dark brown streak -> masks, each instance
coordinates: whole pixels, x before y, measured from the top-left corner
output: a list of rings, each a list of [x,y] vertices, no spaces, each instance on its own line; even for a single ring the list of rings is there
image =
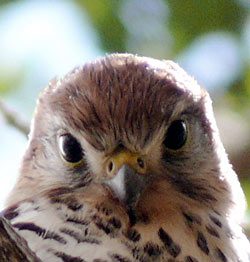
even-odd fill
[[[72,192],[70,188],[66,187],[58,187],[53,189],[47,192],[48,196],[48,197],[53,199],[55,197],[57,198],[58,197],[65,194],[70,193]]]
[[[9,220],[11,220],[18,216],[19,214],[18,210],[17,212],[18,205],[14,205],[4,210],[0,213],[0,216],[2,216]]]
[[[184,210],[182,213],[188,225],[191,226],[194,224],[196,224],[201,225],[201,221],[202,221],[200,217],[196,215],[192,214],[188,212],[184,212]]]
[[[212,203],[216,201],[217,201],[207,190],[207,189],[200,185],[196,182],[189,179],[191,177],[185,178],[187,177],[183,174],[179,175],[175,175],[170,177],[170,180],[173,185],[174,186],[178,189],[177,190],[186,196],[194,200],[207,203]]]
[[[109,254],[109,255],[112,260],[112,262],[132,262],[131,260],[127,258],[120,255],[121,254],[114,253],[113,254]]]
[[[93,120],[95,119],[98,123],[96,124],[100,127],[101,126],[100,123],[102,122],[101,119],[98,114],[95,107],[91,102],[86,96],[86,99],[91,110],[92,114]],[[103,129],[102,131],[104,131]]]
[[[75,189],[87,187],[93,180],[93,179],[90,174],[91,173],[87,173],[87,169],[85,175],[84,179],[83,181],[81,176],[80,179],[79,183],[78,181],[77,184],[73,187],[73,191]],[[82,174],[81,175],[82,177]]]
[[[86,226],[89,225],[89,222],[84,220],[81,220],[74,218],[69,217],[65,220],[68,222],[72,223]]]
[[[32,181],[35,180],[34,177],[28,176],[29,175],[24,175],[24,179],[25,178]]]
[[[150,242],[148,242],[144,247],[144,252],[148,254],[150,257],[155,256],[153,257],[158,256],[162,254],[162,251],[159,246]]]
[[[221,250],[222,249],[217,248],[216,250],[218,258],[223,262],[227,262],[228,261],[225,255]]]
[[[58,196],[53,197],[50,199],[51,203],[57,203],[65,205],[67,208],[75,212],[75,211],[79,211],[83,206],[82,204],[78,203],[78,202],[74,197],[67,195],[62,197]]]
[[[33,223],[29,223],[28,222],[24,223],[17,223],[13,224],[13,227],[17,228],[19,230],[25,230],[33,232],[44,239],[49,239],[54,240],[62,244],[66,244],[67,242],[65,239],[56,233],[45,229],[38,226]]]
[[[168,252],[171,256],[175,258],[181,253],[181,249],[179,245],[175,243],[174,242],[172,238],[171,238],[169,234],[167,234],[165,230],[161,228],[160,228],[158,232],[158,235],[160,239],[164,244]]]
[[[98,245],[101,244],[101,241],[98,240],[93,238],[85,237],[81,237],[83,236],[79,233],[73,230],[71,230],[67,228],[61,228],[60,231],[61,232],[67,235],[68,235],[73,238],[78,242],[76,243],[85,243],[94,244]]]
[[[79,257],[74,257],[67,254],[63,252],[54,252],[54,256],[55,255],[60,258],[61,258],[63,262],[84,262],[86,261],[81,258]]]
[[[209,250],[207,242],[205,236],[203,235],[204,234],[198,231],[197,242],[198,247],[207,255],[209,254]]]
[[[209,215],[210,220],[217,226],[220,228],[222,227],[222,224],[219,219],[212,215]]]
[[[140,232],[139,234],[138,231],[134,229],[129,229],[127,233],[126,232],[126,237],[130,240],[134,242],[138,242],[141,238]]]
[[[197,262],[199,261],[195,258],[191,256],[187,256],[185,259],[185,262]]]
[[[210,225],[207,225],[206,228],[207,232],[211,235],[215,237],[220,238],[220,236],[217,230]]]
[[[108,234],[112,233],[113,229],[113,227],[112,229],[109,225],[105,225],[100,219],[97,219],[95,222],[95,224],[96,226],[107,234]]]
[[[121,228],[121,221],[118,219],[114,217],[113,217],[109,219],[108,222],[108,223],[112,224],[113,227],[118,229]]]

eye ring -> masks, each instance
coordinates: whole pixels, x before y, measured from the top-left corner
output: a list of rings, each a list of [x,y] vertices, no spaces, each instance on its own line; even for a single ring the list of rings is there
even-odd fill
[[[178,150],[182,148],[186,143],[188,134],[187,125],[185,121],[183,120],[174,120],[169,126],[166,133],[163,143],[165,147],[166,148],[172,150]]]
[[[65,162],[74,166],[76,166],[80,164],[83,160],[84,153],[80,143],[79,142],[74,136],[68,133],[67,133],[59,136],[58,141],[58,145],[61,157],[62,157]]]

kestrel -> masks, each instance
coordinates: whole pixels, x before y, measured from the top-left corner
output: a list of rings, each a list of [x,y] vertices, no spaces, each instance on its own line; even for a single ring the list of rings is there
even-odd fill
[[[240,225],[245,206],[245,199],[237,177],[230,164],[220,139],[208,93],[202,88],[175,63],[127,54],[113,54],[86,64],[75,69],[62,78],[51,81],[39,98],[30,133],[28,146],[23,160],[18,181],[9,197],[4,214],[18,234],[26,240],[30,249],[43,261],[93,261],[97,262],[112,261],[122,262],[137,261],[183,261],[187,262],[226,261],[249,261],[250,245]]]

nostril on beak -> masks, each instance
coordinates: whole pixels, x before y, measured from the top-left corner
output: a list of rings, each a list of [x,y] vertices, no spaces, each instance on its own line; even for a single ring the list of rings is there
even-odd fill
[[[137,158],[137,162],[140,168],[143,169],[145,168],[145,164],[143,159],[139,157]]]
[[[107,166],[107,170],[110,175],[113,171],[115,166],[114,165],[113,161],[110,161]]]

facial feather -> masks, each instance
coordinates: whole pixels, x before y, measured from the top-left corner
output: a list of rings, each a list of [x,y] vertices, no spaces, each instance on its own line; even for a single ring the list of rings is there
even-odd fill
[[[31,249],[37,251],[37,255],[45,260],[57,260],[91,261],[95,258],[116,261],[204,261],[247,261],[248,243],[238,224],[244,209],[244,197],[236,175],[230,165],[217,129],[209,96],[200,86],[177,65],[170,61],[162,61],[126,54],[114,54],[86,64],[73,70],[61,79],[54,79],[43,92],[39,99],[34,117],[27,150],[23,159],[19,179],[8,200],[8,207],[3,214],[29,243]],[[124,191],[120,195],[119,186]],[[180,143],[174,144],[175,139]]]
[[[175,188],[177,194],[192,201],[195,200],[206,205],[213,205],[217,202],[223,207],[228,202],[224,196],[230,195],[232,189],[226,177],[234,177],[223,150],[220,151],[220,155],[216,154],[216,150],[223,147],[217,137],[217,129],[213,122],[212,109],[208,106],[210,99],[207,93],[198,86],[196,82],[174,63],[169,61],[159,61],[127,55],[113,55],[87,64],[82,67],[75,69],[63,78],[52,82],[40,97],[37,108],[32,132],[29,147],[24,158],[20,183],[32,184],[37,183],[42,189],[49,186],[53,187],[58,184],[76,185],[87,177],[96,182],[100,181],[105,160],[116,148],[120,142],[131,152],[142,152],[147,155],[149,164],[148,173],[157,181],[162,180]],[[56,136],[60,130],[66,131],[73,134],[81,143],[85,151],[85,165],[77,171],[81,176],[75,176],[76,171],[65,168],[59,156]],[[177,152],[172,152],[163,148],[162,143],[167,129],[171,122],[177,119],[184,119],[188,124],[189,139],[186,146]],[[221,173],[222,169],[222,161],[228,174]]]

